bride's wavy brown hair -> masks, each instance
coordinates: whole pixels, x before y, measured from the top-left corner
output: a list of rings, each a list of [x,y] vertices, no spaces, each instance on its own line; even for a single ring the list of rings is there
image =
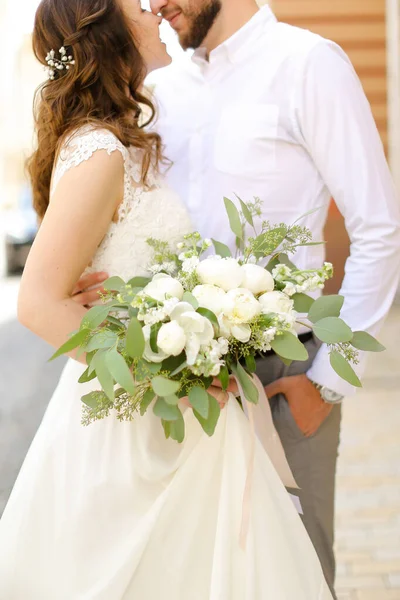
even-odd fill
[[[146,72],[145,65],[122,10],[116,0],[42,0],[36,12],[33,40],[33,49],[36,57],[46,67],[46,55],[54,48],[57,58],[60,47],[65,47],[68,55],[72,55],[76,64],[69,69],[57,72],[54,80],[46,81],[35,93],[35,122],[37,138],[37,148],[28,161],[28,169],[32,184],[34,208],[41,219],[45,214],[49,201],[51,179],[54,162],[61,143],[66,136],[81,126],[89,123],[112,131],[125,146],[133,146],[143,150],[142,180],[145,184],[150,165],[157,167],[162,157],[161,139],[155,132],[146,132],[143,127],[151,122],[156,114],[152,101],[140,92]],[[140,105],[150,108],[150,116],[144,125],[138,126],[142,110]]]

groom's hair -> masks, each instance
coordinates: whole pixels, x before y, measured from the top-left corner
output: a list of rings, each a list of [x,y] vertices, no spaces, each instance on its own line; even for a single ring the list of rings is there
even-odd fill
[[[199,48],[207,36],[222,9],[222,4],[221,0],[207,0],[200,10],[201,11],[189,11],[185,14],[190,23],[190,27],[188,32],[181,37],[180,42],[184,49],[195,49]]]
[[[156,166],[162,158],[162,148],[160,136],[153,132],[148,132],[139,125],[143,104],[150,109],[150,122],[156,112],[151,101],[141,93],[146,67],[125,16],[117,0],[42,0],[36,13],[33,35],[33,48],[36,58],[46,67],[55,65],[52,56],[61,63],[62,55],[58,49],[65,49],[68,68],[51,69],[51,78],[38,89],[35,100],[35,121],[38,147],[27,163],[33,190],[34,207],[40,218],[44,217],[49,201],[50,184],[54,162],[61,142],[80,127],[89,124],[112,131],[126,147],[133,146],[143,150],[142,180],[145,184],[150,165]]]

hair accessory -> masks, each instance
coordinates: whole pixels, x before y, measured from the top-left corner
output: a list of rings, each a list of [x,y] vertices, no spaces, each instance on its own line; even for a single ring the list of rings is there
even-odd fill
[[[48,53],[45,59],[48,65],[47,71],[50,80],[54,80],[58,72],[65,70],[69,70],[72,65],[76,65],[72,55],[67,55],[66,47],[62,47],[59,51],[60,58],[56,58],[56,53],[53,49]]]

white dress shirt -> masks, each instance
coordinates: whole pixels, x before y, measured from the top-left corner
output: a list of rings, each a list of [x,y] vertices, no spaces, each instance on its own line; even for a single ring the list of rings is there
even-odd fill
[[[165,68],[155,84],[160,113],[157,127],[165,145],[165,153],[174,163],[168,173],[169,182],[187,204],[195,226],[203,236],[217,239],[234,248],[235,241],[229,227],[223,201],[225,195],[234,200],[235,193],[247,202],[257,196],[263,200],[263,217],[274,223],[293,223],[299,216],[316,207],[322,207],[304,221],[317,241],[322,240],[331,195],[343,215],[351,241],[351,255],[346,264],[346,273],[341,293],[346,297],[342,315],[354,330],[366,330],[376,335],[391,305],[398,285],[400,270],[400,211],[391,177],[370,108],[358,78],[347,56],[336,44],[310,32],[278,22],[269,7],[264,7],[236,34],[212,52],[206,61],[204,50],[197,51],[185,66]],[[308,373],[311,379],[344,395],[353,394],[354,388],[339,377],[330,366],[328,348],[323,345]],[[320,267],[324,260],[324,246],[303,247],[293,259],[300,268]],[[363,357],[356,370],[362,376],[365,361]]]

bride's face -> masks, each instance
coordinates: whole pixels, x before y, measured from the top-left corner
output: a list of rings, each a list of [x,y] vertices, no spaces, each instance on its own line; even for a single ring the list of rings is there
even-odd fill
[[[165,45],[160,38],[160,25],[163,19],[142,8],[140,0],[118,0],[126,17],[139,50],[147,67],[147,71],[150,72],[156,69],[164,67],[171,63],[172,59],[168,54]]]

